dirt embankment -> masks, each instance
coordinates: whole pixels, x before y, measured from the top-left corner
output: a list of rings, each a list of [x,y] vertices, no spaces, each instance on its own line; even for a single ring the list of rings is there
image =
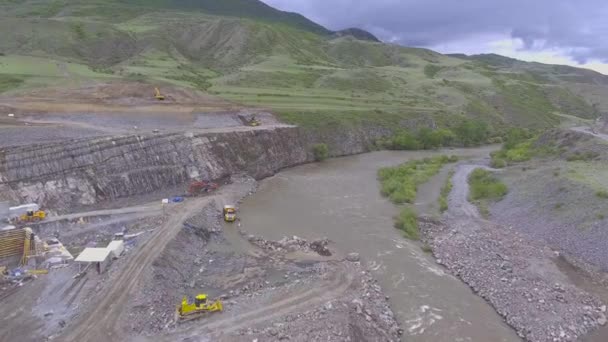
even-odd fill
[[[555,152],[546,156],[534,158],[527,162],[507,168],[500,175],[510,190],[505,199],[492,206],[491,210],[492,218],[500,223],[511,226],[536,240],[549,244],[566,255],[593,265],[604,271],[608,271],[608,251],[604,247],[608,237],[608,233],[605,228],[607,223],[608,201],[603,194],[608,190],[608,174],[606,170],[608,155],[608,143],[595,133],[581,128],[574,130],[556,130],[545,133],[537,142],[536,147]]]
[[[468,191],[467,176],[475,167],[471,166],[459,166],[454,177],[454,188],[449,198],[450,209],[444,221],[422,220],[421,227],[425,241],[430,245],[438,263],[442,264],[471,287],[476,293],[486,299],[526,341],[571,341],[587,334],[599,326],[606,324],[606,306],[595,296],[582,290],[558,266],[559,254],[548,248],[541,242],[535,241],[515,229],[497,224],[481,219],[476,210],[467,200]]]

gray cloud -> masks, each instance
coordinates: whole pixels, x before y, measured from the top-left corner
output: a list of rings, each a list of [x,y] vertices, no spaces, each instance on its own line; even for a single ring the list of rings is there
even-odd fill
[[[483,35],[499,35],[522,39],[525,50],[562,49],[569,56],[581,64],[593,58],[608,63],[608,19],[608,1],[603,0],[348,0],[262,0],[280,9],[298,12],[331,29],[340,29],[353,26],[369,30],[384,40],[410,46],[430,47]]]

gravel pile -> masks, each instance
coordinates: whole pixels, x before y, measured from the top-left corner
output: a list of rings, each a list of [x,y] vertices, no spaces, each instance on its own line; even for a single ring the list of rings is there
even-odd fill
[[[555,263],[558,254],[539,244],[526,239],[525,236],[512,229],[474,218],[449,217],[448,223],[425,219],[421,220],[420,228],[425,240],[431,247],[438,263],[444,266],[470,286],[479,295],[491,303],[499,314],[527,341],[573,341],[599,326],[606,324],[606,306],[597,298],[577,288],[557,267]]]
[[[280,240],[276,241],[267,240],[261,237],[251,235],[241,232],[242,235],[246,236],[251,243],[265,250],[276,252],[293,252],[297,251],[310,252],[315,252],[322,256],[331,256],[332,254],[327,246],[330,242],[327,238],[323,239],[315,240],[311,242],[297,236],[290,237],[284,237]]]

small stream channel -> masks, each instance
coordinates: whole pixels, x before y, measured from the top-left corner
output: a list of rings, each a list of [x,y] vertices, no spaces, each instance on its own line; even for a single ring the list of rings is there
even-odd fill
[[[487,156],[492,147],[474,149],[462,149],[431,152],[407,152],[385,151],[334,159],[321,163],[305,165],[287,170],[261,182],[258,192],[244,201],[240,207],[242,230],[271,239],[279,239],[287,235],[295,235],[309,239],[327,237],[335,242],[337,248],[344,253],[355,252],[360,253],[363,262],[372,270],[382,286],[404,331],[404,341],[520,341],[517,336],[484,300],[472,293],[468,287],[436,265],[431,255],[424,253],[418,245],[403,238],[398,230],[393,228],[393,218],[400,209],[380,195],[375,173],[381,167],[397,165],[406,161],[441,154],[453,154],[475,158]],[[435,208],[432,203],[441,184],[430,184],[420,188],[420,202],[418,208]],[[434,181],[441,183],[447,174],[445,170]]]

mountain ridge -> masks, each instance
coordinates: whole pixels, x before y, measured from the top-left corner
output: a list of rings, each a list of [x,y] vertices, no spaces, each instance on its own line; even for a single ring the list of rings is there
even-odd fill
[[[261,106],[275,111],[290,122],[303,125],[315,125],[315,121],[344,125],[383,124],[389,127],[407,127],[419,125],[449,126],[465,118],[481,120],[500,130],[512,126],[535,128],[556,126],[571,117],[587,121],[608,112],[608,77],[585,69],[526,62],[492,54],[476,56],[444,55],[430,50],[381,43],[374,35],[359,29],[349,29],[333,35],[329,30],[319,31],[315,23],[301,26],[301,16],[294,16],[253,0],[227,0],[217,7],[218,2],[183,0],[126,0],[122,1],[80,0],[52,0],[47,3],[36,0],[0,0],[0,28],[4,34],[0,38],[0,91],[15,94],[37,87],[56,87],[75,79],[104,81],[120,79],[158,84],[164,83],[206,91],[225,99],[250,106]],[[257,9],[242,16],[241,3],[246,3]],[[195,5],[207,11],[187,10]]]

